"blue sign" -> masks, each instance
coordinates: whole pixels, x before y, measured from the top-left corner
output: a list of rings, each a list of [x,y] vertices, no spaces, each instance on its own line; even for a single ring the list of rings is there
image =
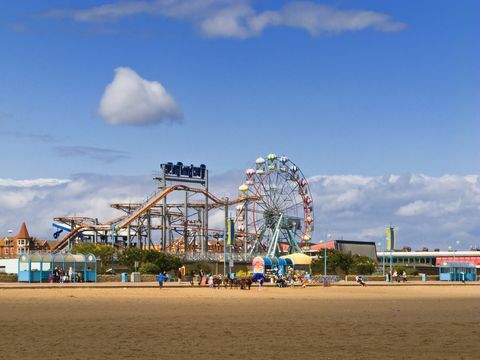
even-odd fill
[[[161,166],[164,170],[166,175],[170,175],[180,177],[196,178],[201,179],[205,179],[206,173],[206,167],[203,163],[198,167],[191,165],[188,166],[183,164],[182,162],[177,162],[177,164],[173,164],[171,161],[165,164],[161,164]]]

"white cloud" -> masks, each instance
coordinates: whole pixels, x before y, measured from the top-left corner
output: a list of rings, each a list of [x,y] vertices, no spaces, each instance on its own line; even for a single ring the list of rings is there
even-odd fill
[[[99,108],[99,113],[109,124],[119,124],[142,125],[156,123],[168,120],[177,120],[181,118],[180,110],[174,99],[159,82],[146,80],[142,78],[132,69],[125,67],[119,67],[115,69],[115,76],[113,80],[106,88],[101,100]]]
[[[395,21],[388,15],[374,11],[362,10],[343,10],[309,1],[291,1],[279,9],[271,9],[263,11],[257,11],[250,0],[157,0],[155,1],[125,1],[79,10],[56,10],[49,12],[47,16],[62,17],[70,17],[79,22],[108,21],[116,20],[130,16],[145,15],[165,17],[190,22],[208,37],[246,38],[260,35],[266,28],[282,26],[302,29],[314,36],[324,33],[340,33],[348,31],[359,31],[369,28],[384,32],[399,31],[405,28],[405,24]]]
[[[464,247],[480,244],[480,181],[477,175],[460,176],[448,175],[435,177],[423,175],[392,175],[375,177],[353,176],[313,176],[309,180],[315,204],[317,230],[333,232],[337,236],[352,239],[369,239],[378,241],[383,239],[385,227],[391,224],[397,226],[400,246],[409,245],[416,247],[427,246],[440,246],[444,248],[454,240],[460,239]]]
[[[110,208],[110,202],[130,202],[139,201],[156,189],[150,177],[106,176],[83,174],[73,175],[71,180],[55,179],[48,179],[49,186],[38,186],[34,184],[44,184],[44,179],[16,180],[12,183],[11,179],[0,179],[0,184],[10,184],[0,189],[0,237],[7,235],[7,230],[11,229],[16,230],[20,225],[22,221],[26,221],[31,235],[46,239],[51,239],[54,230],[51,224],[54,217],[59,216],[87,216],[96,217],[101,221],[105,221],[121,215],[120,211]],[[30,184],[30,186],[24,186],[19,184]]]
[[[69,182],[71,180],[65,179],[60,179],[42,178],[36,179],[18,180],[6,178],[7,179],[0,179],[0,186],[7,187],[24,187],[22,188],[31,187],[38,187],[51,186],[55,186]]]
[[[397,226],[399,245],[420,248],[424,246],[445,248],[456,240],[460,240],[462,248],[480,244],[480,177],[476,175],[463,176],[449,175],[435,177],[409,174],[403,175],[370,177],[353,175],[317,176],[308,178],[315,207],[315,227],[314,240],[318,241],[327,231],[346,239],[379,241],[384,238],[385,227],[391,224]],[[53,232],[51,225],[53,217],[63,215],[79,215],[97,217],[101,222],[120,216],[120,212],[109,207],[111,202],[139,202],[156,189],[150,177],[107,176],[79,174],[69,179],[40,179],[22,180],[0,179],[0,236],[6,235],[8,229],[17,229],[22,221],[26,221],[32,235],[50,239]],[[227,196],[232,198],[238,195],[238,186],[243,180],[243,172],[237,171],[210,177],[210,190],[219,197]],[[211,213],[210,226],[222,228],[222,210]]]

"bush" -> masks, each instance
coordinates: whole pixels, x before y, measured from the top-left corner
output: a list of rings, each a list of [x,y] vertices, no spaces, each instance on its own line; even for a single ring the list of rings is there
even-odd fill
[[[140,265],[140,272],[142,272],[141,268],[145,266],[152,271],[152,264],[156,266],[156,271],[152,273],[167,272],[177,270],[182,266],[182,262],[178,256],[161,252],[151,249],[143,250],[136,248],[126,248],[118,254],[118,260],[120,264],[126,266],[130,271],[134,270],[135,261],[138,261]],[[144,272],[148,274],[153,272]]]
[[[124,249],[123,250],[123,251],[118,254],[118,259],[119,263],[127,267],[130,272],[135,271],[135,264],[136,260],[139,264],[142,262],[143,255],[143,251],[141,249],[134,247],[128,247]]]
[[[192,268],[194,272],[198,274],[201,271],[199,270],[203,270],[204,273],[207,274],[212,272],[212,269],[209,263],[205,261],[197,261],[193,263],[192,264]]]
[[[370,275],[375,272],[376,268],[376,262],[368,257],[364,256],[355,255],[354,258],[354,272],[359,275]]]
[[[411,275],[415,276],[419,274],[419,271],[416,269],[412,268],[408,268],[406,271],[407,275]]]
[[[312,261],[311,268],[312,273],[315,274],[323,274],[324,272],[324,255],[325,255],[323,250],[322,250],[318,252],[318,254],[319,258]],[[336,273],[335,269],[335,265],[334,261],[333,254],[336,251],[329,249],[327,249],[327,274],[332,274]]]
[[[117,252],[115,248],[110,245],[104,245],[89,243],[79,243],[73,245],[71,253],[75,254],[78,253],[85,254],[93,253],[100,262],[100,266],[99,273],[104,272],[108,269],[113,267],[114,258]]]
[[[148,262],[144,263],[140,266],[139,271],[143,274],[156,274],[160,273],[160,267],[156,264]]]

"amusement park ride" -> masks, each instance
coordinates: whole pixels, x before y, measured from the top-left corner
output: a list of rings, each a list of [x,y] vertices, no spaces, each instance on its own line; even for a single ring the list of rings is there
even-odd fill
[[[161,165],[161,173],[154,177],[158,186],[157,190],[141,203],[115,203],[110,206],[123,212],[122,216],[101,224],[95,218],[83,217],[55,217],[53,225],[58,229],[54,235],[57,239],[63,230],[68,233],[52,249],[56,252],[69,250],[72,245],[79,242],[89,242],[109,244],[118,247],[129,247],[148,248],[177,254],[188,260],[206,260],[215,261],[224,257],[228,227],[233,226],[229,250],[233,259],[237,261],[249,261],[257,255],[273,257],[282,254],[302,251],[302,247],[310,242],[313,229],[313,201],[310,195],[308,183],[300,169],[285,156],[278,157],[274,154],[269,154],[266,158],[260,157],[255,161],[255,166],[246,170],[244,182],[239,187],[239,196],[231,200],[224,198],[220,199],[209,192],[208,181],[208,171],[205,165],[198,166],[168,163]],[[219,229],[209,227],[209,218],[212,212],[223,211],[225,226]],[[230,206],[235,206],[234,216],[230,216]]]

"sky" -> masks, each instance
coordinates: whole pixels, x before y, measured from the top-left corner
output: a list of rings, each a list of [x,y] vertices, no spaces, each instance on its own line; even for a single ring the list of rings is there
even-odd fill
[[[88,1],[32,1],[5,2],[0,10],[0,137],[4,150],[0,154],[0,237],[25,219],[37,236],[51,237],[52,214],[82,214],[107,219],[112,215],[107,203],[119,199],[139,199],[152,191],[151,173],[168,161],[207,165],[221,192],[234,193],[243,180],[243,170],[253,165],[256,158],[272,152],[289,156],[310,180],[316,212],[316,241],[327,231],[353,239],[376,239],[383,236],[385,225],[396,224],[403,245],[445,247],[459,238],[463,247],[480,244],[480,184],[479,179],[480,89],[478,1],[403,1],[258,1],[228,0]]]

